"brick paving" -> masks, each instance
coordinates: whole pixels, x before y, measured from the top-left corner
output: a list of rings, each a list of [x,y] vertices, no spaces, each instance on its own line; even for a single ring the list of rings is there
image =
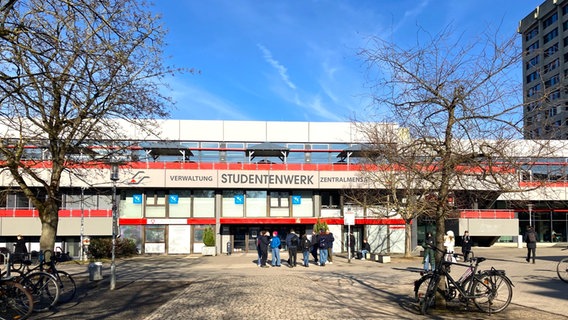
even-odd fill
[[[165,319],[254,319],[262,318],[289,319],[471,319],[568,319],[568,285],[557,279],[555,268],[557,259],[568,254],[560,248],[537,248],[537,264],[527,264],[524,260],[525,249],[493,247],[489,248],[474,248],[476,255],[489,258],[482,265],[485,269],[491,266],[506,270],[515,285],[511,305],[502,313],[487,315],[474,310],[466,311],[461,304],[450,304],[446,310],[434,310],[427,317],[421,316],[413,299],[412,284],[419,276],[421,260],[418,256],[409,259],[393,256],[391,263],[383,264],[371,261],[348,260],[342,255],[336,255],[332,265],[288,268],[284,262],[281,268],[259,268],[256,264],[256,254],[234,254],[230,256],[203,257],[198,255],[182,256],[142,256],[117,261],[117,288],[113,291],[109,290],[109,263],[103,265],[104,280],[89,282],[87,266],[70,263],[60,266],[76,277],[79,287],[78,297],[73,301],[59,306],[54,310],[34,315],[33,319],[142,319],[146,320]],[[283,262],[288,256],[284,253]]]

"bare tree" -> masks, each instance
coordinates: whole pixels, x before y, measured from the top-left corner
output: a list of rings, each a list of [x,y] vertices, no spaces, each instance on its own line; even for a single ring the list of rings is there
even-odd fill
[[[522,59],[522,54],[516,43],[516,35],[500,40],[497,32],[484,33],[473,39],[456,38],[449,28],[433,36],[425,34],[425,42],[418,41],[413,48],[404,48],[392,42],[376,37],[371,38],[367,47],[360,51],[361,57],[366,61],[374,102],[371,110],[373,114],[389,114],[391,122],[399,123],[405,131],[400,131],[397,147],[383,154],[387,163],[396,164],[398,172],[402,177],[386,185],[398,185],[390,191],[392,200],[400,197],[418,200],[427,198],[435,213],[437,245],[442,248],[446,220],[455,210],[454,199],[464,201],[469,193],[475,193],[476,197],[488,197],[480,200],[490,204],[501,192],[520,192],[518,172],[528,167],[527,158],[545,155],[543,150],[551,151],[546,142],[531,142],[529,149],[522,140],[522,110],[520,78],[516,72]],[[381,145],[385,140],[359,122],[373,144]],[[389,181],[383,177],[381,181]]]
[[[162,59],[165,32],[158,17],[152,13],[146,1],[130,0],[19,0],[3,1],[0,23],[0,144],[1,168],[13,177],[13,185],[23,192],[38,211],[42,226],[40,244],[41,250],[53,250],[59,220],[58,211],[61,205],[60,182],[64,173],[76,174],[77,163],[67,156],[88,145],[101,144],[113,147],[105,153],[91,152],[92,160],[105,160],[118,149],[123,124],[135,127],[144,124],[141,130],[151,130],[148,119],[167,118],[170,99],[164,95],[163,79],[179,70],[163,64]],[[39,146],[46,156],[41,166],[27,156],[29,146]],[[39,186],[40,192],[33,188]]]

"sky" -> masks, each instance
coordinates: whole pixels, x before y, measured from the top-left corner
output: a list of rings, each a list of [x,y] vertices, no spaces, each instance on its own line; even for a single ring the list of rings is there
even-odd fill
[[[486,30],[488,26],[499,29],[503,36],[514,36],[520,21],[544,0],[298,0],[167,0],[155,2],[153,10],[162,15],[162,22],[169,31],[165,49],[166,63],[178,67],[200,70],[195,74],[186,73],[167,79],[170,89],[169,95],[177,102],[171,113],[171,119],[212,120],[300,121],[324,122],[348,121],[363,114],[362,110],[370,104],[363,60],[356,52],[366,47],[369,37],[378,36],[398,44],[415,41],[419,27],[435,35],[450,24],[460,33],[473,35]]]

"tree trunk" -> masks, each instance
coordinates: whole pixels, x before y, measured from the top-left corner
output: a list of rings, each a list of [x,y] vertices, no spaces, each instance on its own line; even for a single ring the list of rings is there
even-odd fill
[[[48,198],[43,208],[39,213],[42,226],[42,231],[40,239],[40,250],[44,252],[46,261],[49,260],[54,251],[56,237],[57,233],[58,223],[58,215],[59,207],[56,201]]]
[[[405,222],[405,252],[404,257],[406,258],[410,258],[411,256],[411,235],[412,228],[411,230],[411,225],[409,222]]]

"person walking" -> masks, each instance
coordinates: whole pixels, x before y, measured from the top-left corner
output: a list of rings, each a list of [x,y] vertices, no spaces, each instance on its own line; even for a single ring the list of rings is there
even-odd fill
[[[324,233],[326,234],[327,246],[327,251],[328,251],[326,259],[327,260],[326,263],[333,264],[333,247],[334,237],[333,233],[331,233],[329,229]]]
[[[471,253],[472,247],[472,243],[471,238],[469,234],[468,230],[465,230],[461,240],[462,240],[462,253],[464,257],[464,260],[465,262],[469,261],[469,254]]]
[[[351,259],[355,258],[355,238],[352,232],[349,235],[347,245],[350,251],[349,254]]]
[[[424,252],[423,266],[424,272],[435,271],[435,253],[433,248],[434,246],[434,239],[431,233],[432,232],[427,232],[426,237],[423,244]]]
[[[311,253],[314,259],[314,263],[317,264],[318,264],[318,257],[319,241],[319,237],[318,233],[314,230],[313,232],[312,230],[311,247]]]
[[[300,250],[302,251],[303,257],[303,264],[305,267],[309,267],[309,257],[312,245],[310,239],[309,240],[307,234],[303,234],[300,241]]]
[[[270,240],[268,236],[268,231],[264,230],[265,231],[261,231],[261,233],[259,241],[259,247],[261,255],[261,267],[265,268],[269,267],[266,265],[268,254],[268,249],[270,244]]]
[[[272,255],[272,259],[271,264],[274,267],[279,267],[281,266],[280,253],[281,240],[278,236],[278,232],[274,230],[272,238],[270,240],[270,246]]]
[[[28,253],[25,241],[22,235],[18,234],[14,249],[14,260],[16,261],[20,261],[25,260],[27,253]]]
[[[300,243],[300,239],[298,235],[295,233],[294,229],[291,229],[289,234],[287,236],[285,241],[288,249],[288,263],[289,267],[296,267],[297,263],[297,253],[298,247]]]
[[[524,235],[524,242],[526,242],[527,249],[527,253],[526,262],[529,263],[532,257],[532,262],[534,265],[536,255],[537,235],[533,227],[532,226],[528,226],[526,231]]]

